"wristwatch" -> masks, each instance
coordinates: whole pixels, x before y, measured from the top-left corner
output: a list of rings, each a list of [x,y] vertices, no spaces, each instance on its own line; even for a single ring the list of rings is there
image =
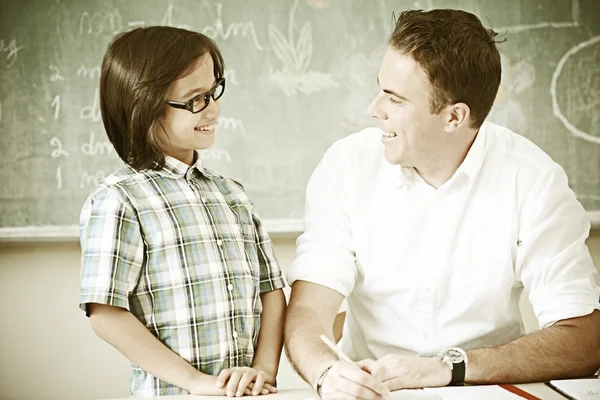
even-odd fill
[[[443,350],[440,355],[441,361],[447,364],[450,368],[452,372],[452,377],[449,386],[460,386],[464,385],[466,366],[468,362],[467,355],[465,351],[456,347]]]

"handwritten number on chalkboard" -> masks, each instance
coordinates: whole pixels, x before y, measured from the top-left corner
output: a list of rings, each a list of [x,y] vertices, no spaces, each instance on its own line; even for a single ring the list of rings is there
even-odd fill
[[[56,96],[55,96],[51,104],[51,107],[55,107],[54,118],[56,120],[58,119],[60,111],[60,96],[58,95]]]
[[[70,155],[62,148],[62,144],[58,138],[54,137],[52,137],[50,141],[50,145],[54,147],[56,147],[52,152],[52,158],[58,158],[62,156],[67,157]]]
[[[58,81],[62,81],[66,80],[61,76],[58,67],[52,64],[49,67],[49,68],[53,73],[50,78],[51,81],[54,82]]]
[[[58,189],[61,189],[62,187],[62,175],[61,166],[58,166],[56,171],[57,185]]]

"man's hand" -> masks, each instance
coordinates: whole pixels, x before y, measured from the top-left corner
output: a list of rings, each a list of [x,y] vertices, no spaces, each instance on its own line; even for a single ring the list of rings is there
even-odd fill
[[[389,390],[383,382],[381,378],[385,372],[384,368],[380,366],[373,360],[364,360],[354,364],[341,361],[336,362],[326,374],[321,386],[321,396],[322,400],[338,400],[355,399],[376,400],[389,397]]]
[[[224,390],[227,397],[239,397],[243,395],[263,395],[277,392],[275,378],[266,372],[259,369],[247,367],[236,367],[222,370],[219,374],[216,381],[216,387]]]
[[[376,364],[383,369],[385,373],[382,378],[383,383],[391,390],[407,389],[429,387],[439,387],[448,385],[451,381],[452,375],[451,369],[438,358],[425,358],[393,354],[389,354],[376,361]]]

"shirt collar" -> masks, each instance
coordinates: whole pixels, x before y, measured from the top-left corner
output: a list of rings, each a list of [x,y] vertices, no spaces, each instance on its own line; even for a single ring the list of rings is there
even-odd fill
[[[480,128],[471,147],[468,152],[467,155],[457,170],[457,172],[463,172],[471,181],[475,178],[479,172],[484,158],[485,150],[486,133],[487,123],[484,122]],[[411,186],[415,186],[419,179],[413,167],[404,167],[391,164],[384,160],[390,177],[396,182],[398,187],[404,185]],[[457,175],[456,172],[451,180]]]
[[[163,173],[168,176],[175,178],[182,178],[192,170],[196,170],[208,178],[212,178],[213,176],[212,172],[211,172],[204,167],[197,151],[194,154],[195,161],[191,166],[175,158],[165,154],[165,165],[159,172]]]
[[[481,168],[485,153],[486,131],[487,125],[485,122],[481,126],[476,136],[474,141],[465,158],[457,170],[463,173],[471,180],[475,179]]]

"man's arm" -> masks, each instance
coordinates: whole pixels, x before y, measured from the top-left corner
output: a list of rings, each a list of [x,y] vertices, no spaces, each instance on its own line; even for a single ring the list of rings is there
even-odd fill
[[[176,386],[188,390],[191,394],[204,395],[225,395],[225,390],[216,386],[216,377],[200,372],[177,354],[168,348],[149,332],[135,316],[123,308],[90,302],[88,309],[93,330],[101,338],[113,346],[134,363],[145,371],[158,378]]]
[[[467,352],[468,362],[466,369],[465,382],[469,384],[491,384],[540,382],[555,379],[564,379],[591,376],[600,368],[600,311],[596,310],[589,315],[559,321],[550,327],[524,336],[509,343],[498,347],[477,349]],[[412,356],[389,354],[376,362],[386,370],[383,381],[392,390],[409,388],[436,387],[449,385],[451,378],[451,372],[448,366],[440,361],[439,357],[423,358]]]
[[[326,368],[332,366],[323,382],[322,399],[346,397],[368,399],[377,399],[387,396],[388,390],[377,375],[379,371],[372,360],[366,360],[355,365],[339,361],[336,356],[320,339],[321,333],[333,339],[333,327],[335,319],[343,298],[341,294],[324,286],[309,282],[299,280],[294,283],[286,317],[285,328],[285,346],[287,355],[297,372],[314,388],[320,376]]]
[[[590,314],[585,316],[559,321],[550,327],[524,336],[510,343],[495,348],[479,349],[468,352],[468,364],[466,370],[466,382],[474,384],[485,384],[531,382],[538,382],[553,379],[573,378],[593,375],[600,367],[600,313],[597,309]]]
[[[283,327],[286,309],[286,303],[285,296],[280,288],[276,290],[270,291],[261,294],[262,310],[260,329],[258,339],[258,343],[252,367],[265,372],[270,376],[265,382],[275,385],[275,378],[277,375],[283,344]]]

